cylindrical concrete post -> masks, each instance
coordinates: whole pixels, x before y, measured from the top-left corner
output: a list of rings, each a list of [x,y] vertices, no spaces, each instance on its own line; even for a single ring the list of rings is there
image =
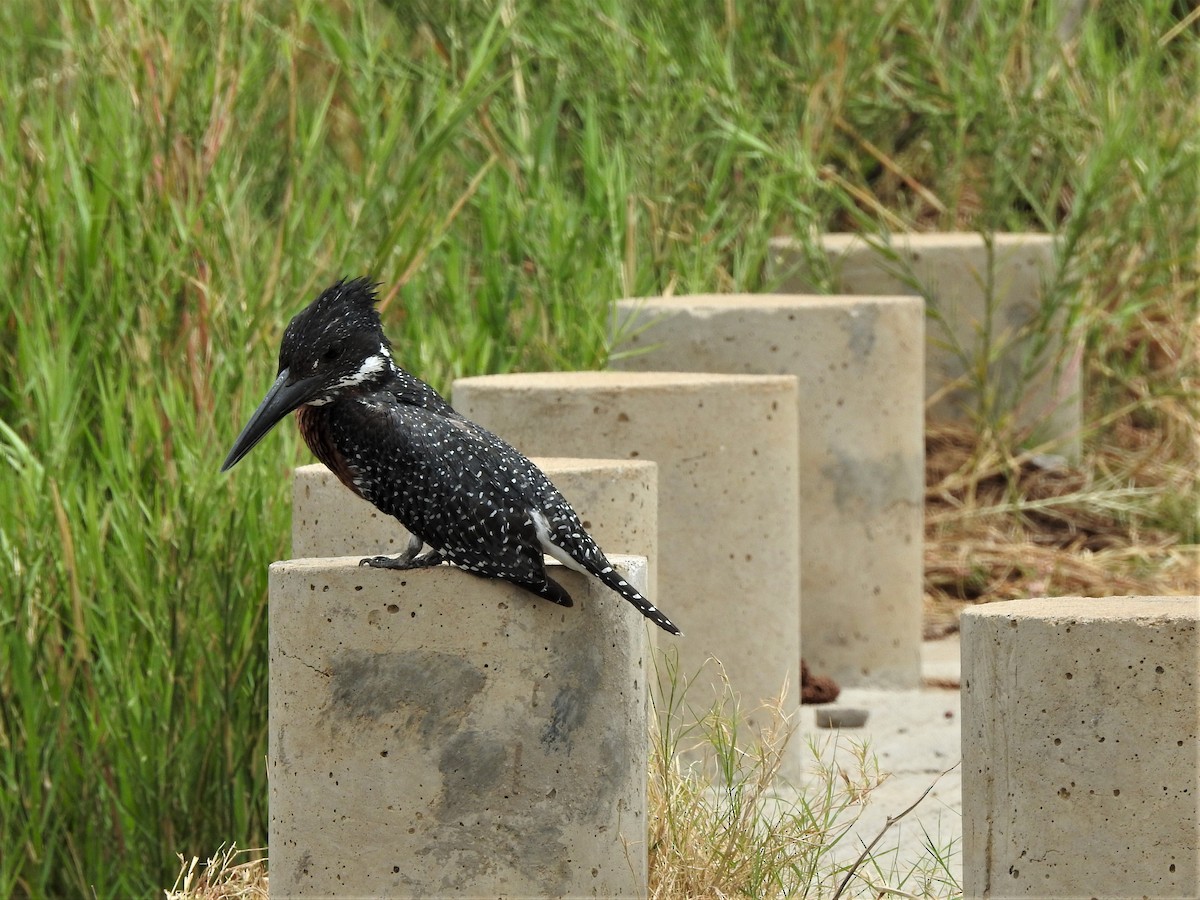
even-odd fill
[[[590,533],[606,553],[641,555],[648,559],[648,586],[652,596],[656,594],[657,522],[657,468],[652,461],[603,459],[533,458],[573,507]],[[409,534],[394,517],[386,516],[345,488],[325,466],[317,464],[297,467],[293,483],[292,557],[296,558],[396,554],[405,549]]]
[[[330,470],[320,463],[296,467],[293,480],[292,533],[292,557],[297,559],[322,557],[392,555],[402,552],[407,546],[410,534],[394,517],[386,515],[345,487]]]
[[[633,608],[595,581],[556,566],[553,576],[575,597],[574,608],[557,607],[501,581],[482,579],[447,566],[403,572],[358,567],[358,557],[278,562],[270,568],[270,851],[272,897],[644,897],[646,892],[647,644],[645,621]],[[634,585],[644,585],[644,560],[618,556],[612,561]]]
[[[655,603],[678,623],[686,636],[678,642],[682,674],[691,676],[712,656],[722,661],[745,710],[777,695],[786,678],[798,705],[799,605],[796,383],[793,377],[665,373],[572,372],[488,376],[456,380],[453,389],[455,406],[465,415],[494,430],[527,453],[649,459],[658,463],[659,589]],[[700,706],[712,699],[694,683],[691,703]]]
[[[624,370],[671,370],[794,375],[798,381],[801,588],[804,656],[811,670],[845,684],[913,688],[919,685],[923,589],[924,411],[923,386],[924,310],[921,298],[766,295],[705,295],[619,301],[613,331],[625,353],[612,364]]]
[[[1117,598],[1051,598],[994,603],[965,610],[962,619],[963,860],[965,897],[1196,897],[1200,891],[1197,844],[1200,713],[1200,597],[1121,597]]]
[[[931,420],[963,420],[980,409],[981,396],[971,380],[974,370],[988,371],[987,388],[1001,414],[1011,413],[1028,443],[1053,442],[1055,451],[1073,458],[1078,457],[1082,422],[1082,336],[1065,331],[1066,309],[1049,309],[1046,289],[1056,275],[1055,237],[1045,233],[995,234],[988,243],[979,233],[895,234],[885,253],[856,234],[837,233],[821,235],[819,244],[832,271],[834,292],[859,295],[923,294],[930,299],[930,324],[927,330],[925,384]],[[802,245],[792,238],[775,238],[770,243],[769,273],[778,279],[781,293],[812,293],[820,280],[809,264]]]

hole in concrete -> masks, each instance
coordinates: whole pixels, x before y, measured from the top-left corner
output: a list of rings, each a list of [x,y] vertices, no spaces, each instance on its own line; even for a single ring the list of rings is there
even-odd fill
[[[1160,666],[1156,666],[1155,670],[1157,674],[1163,674],[1164,672],[1164,667]]]
[[[382,750],[379,755],[383,758],[387,758],[388,756],[388,751],[386,750]]]
[[[356,592],[360,592],[364,588],[360,585],[356,585],[354,589]]]
[[[389,613],[397,613],[399,610],[399,606],[396,604],[388,604],[387,609]]]
[[[1120,796],[1120,789],[1113,789],[1113,797]]]
[[[1055,738],[1054,741],[1054,745],[1058,746],[1062,743],[1060,738]]]
[[[1069,672],[1068,671],[1065,675],[1066,679],[1069,680],[1073,679],[1073,674]]]

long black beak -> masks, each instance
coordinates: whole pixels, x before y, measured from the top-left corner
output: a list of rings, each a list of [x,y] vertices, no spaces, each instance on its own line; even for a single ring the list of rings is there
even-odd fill
[[[318,385],[318,379],[313,377],[292,381],[290,371],[285,368],[279,374],[276,380],[236,440],[221,468],[222,473],[238,462],[284,417],[314,396],[314,390]]]

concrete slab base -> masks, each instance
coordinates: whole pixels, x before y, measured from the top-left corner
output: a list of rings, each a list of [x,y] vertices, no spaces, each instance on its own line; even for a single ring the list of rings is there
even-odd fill
[[[858,750],[865,745],[867,756],[887,779],[871,791],[864,803],[850,807],[839,816],[840,827],[849,828],[826,858],[829,865],[853,865],[867,845],[884,831],[889,817],[897,816],[930,790],[916,808],[888,830],[871,851],[871,860],[862,872],[874,883],[901,887],[923,897],[920,885],[928,883],[930,896],[952,896],[962,877],[962,802],[960,768],[953,768],[960,758],[960,706],[958,690],[942,688],[899,690],[847,687],[834,704],[806,708],[796,740],[804,746],[808,770],[803,789],[810,798],[827,777],[821,771],[845,771],[853,781],[859,769]],[[959,645],[956,636],[922,644],[922,676],[957,681]],[[815,727],[817,709],[860,709],[868,714],[863,727],[834,730]],[[867,882],[855,879],[847,896],[878,896],[867,889]],[[785,804],[798,797],[798,790],[782,792],[780,798]],[[835,790],[844,789],[840,776],[835,781]],[[825,892],[832,893],[837,877]],[[809,746],[818,750],[814,759]]]

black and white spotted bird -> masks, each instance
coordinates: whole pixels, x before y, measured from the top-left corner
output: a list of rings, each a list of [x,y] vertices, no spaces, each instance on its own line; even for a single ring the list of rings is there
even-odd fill
[[[478,575],[506,580],[561,606],[572,606],[571,596],[546,574],[543,553],[571,568],[596,577],[665,631],[681,633],[670,620],[616,572],[565,499],[536,465],[499,437],[456,412],[435,390],[395,364],[377,312],[374,285],[361,278],[334,284],[291,320],[282,340],[277,378],[237,439],[223,465],[223,472],[241,460],[278,422],[295,409],[300,431],[311,451],[353,492],[400,521],[412,535],[407,549],[397,557],[378,556],[361,560],[362,565],[401,570],[449,563]]]

